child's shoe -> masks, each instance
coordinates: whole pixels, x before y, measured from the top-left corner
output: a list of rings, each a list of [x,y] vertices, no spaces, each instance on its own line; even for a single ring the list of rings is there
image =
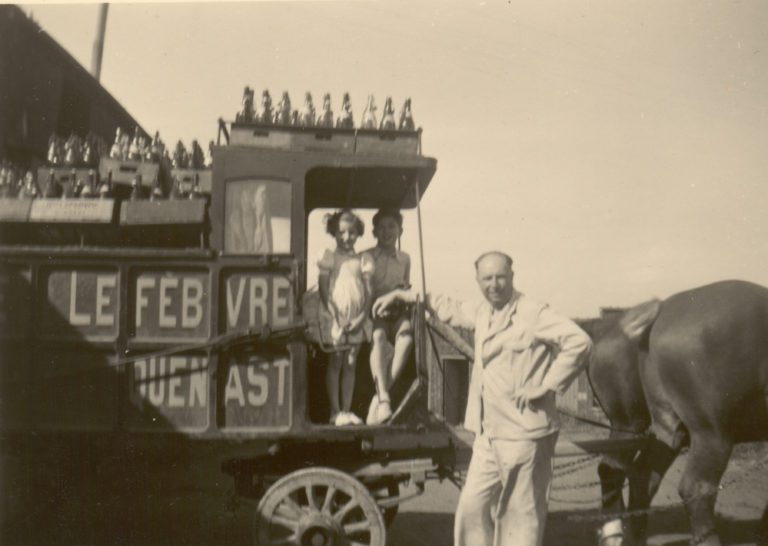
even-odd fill
[[[351,424],[350,418],[349,417],[349,413],[347,412],[341,411],[336,417],[334,424],[337,426],[346,426],[350,424]]]
[[[368,424],[381,424],[388,420],[392,415],[391,402],[388,400],[379,400],[374,414],[372,419]]]
[[[372,398],[369,407],[366,419],[366,424],[375,424],[374,422],[378,405],[378,396],[376,393]]]
[[[347,412],[349,422],[347,423],[350,425],[362,425],[363,421],[353,412]]]

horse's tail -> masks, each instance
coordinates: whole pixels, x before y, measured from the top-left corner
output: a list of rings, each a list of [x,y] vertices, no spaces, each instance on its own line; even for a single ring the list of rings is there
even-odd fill
[[[627,311],[626,311],[619,321],[619,326],[623,333],[632,341],[641,345],[647,344],[648,335],[651,327],[657,318],[661,309],[661,300],[655,299],[635,306]]]

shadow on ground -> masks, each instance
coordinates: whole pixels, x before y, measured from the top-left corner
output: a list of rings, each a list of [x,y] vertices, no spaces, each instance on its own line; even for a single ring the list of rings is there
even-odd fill
[[[454,514],[422,513],[410,512],[398,516],[388,534],[388,544],[395,546],[419,546],[452,545]],[[596,524],[570,520],[572,516],[583,516],[589,513],[580,511],[578,512],[556,512],[549,515],[545,536],[544,546],[596,546]],[[654,515],[650,528],[652,538],[648,543],[657,546],[688,546],[690,542],[687,518],[681,508]],[[756,534],[759,522],[755,520],[736,521],[720,519],[717,524],[724,545],[739,546],[758,544]]]
[[[234,497],[232,479],[221,473],[219,460],[212,454],[197,453],[198,457],[185,461],[177,458],[151,463],[141,458],[89,465],[87,453],[81,453],[78,463],[80,480],[67,480],[67,474],[53,473],[43,483],[33,479],[36,501],[23,506],[6,487],[2,492],[5,510],[0,511],[0,544],[74,546],[152,545],[163,546],[210,544],[233,546],[252,544],[252,526],[256,502]],[[403,504],[388,534],[388,546],[451,546],[454,518],[459,492],[451,483],[430,482],[423,495]],[[723,491],[723,498],[718,500],[718,511],[728,516],[719,518],[718,524],[725,546],[743,546],[757,544],[755,534],[768,486],[768,476],[763,473],[751,474],[744,470],[754,465],[754,457],[733,461],[732,474],[741,478]],[[578,520],[596,513],[594,509],[576,509],[555,506],[550,514],[545,539],[545,546],[596,546],[595,533],[598,523]],[[651,520],[649,546],[684,546],[690,538],[687,517],[680,506],[671,507],[666,511],[654,514]],[[674,489],[679,478],[673,472],[659,502],[673,504],[679,502]],[[595,478],[591,467],[572,477],[573,483],[585,483]],[[584,499],[594,498],[591,491]],[[7,510],[9,505],[20,510]]]
[[[158,489],[136,502],[125,503],[126,491],[117,491],[112,500],[103,498],[95,502],[78,502],[77,497],[67,495],[58,502],[40,506],[36,516],[15,529],[12,536],[5,535],[4,544],[57,545],[134,545],[143,544],[164,545],[225,544],[234,546],[251,544],[251,527],[253,507],[250,502],[227,508],[225,496],[210,497],[200,490],[184,491],[178,487],[172,497]],[[431,546],[452,544],[454,515],[450,513],[420,512],[405,512],[398,515],[388,533],[388,545],[393,546]],[[595,546],[596,523],[577,520],[591,512],[553,512],[549,517],[545,538],[545,546]],[[689,545],[688,522],[681,508],[653,516],[649,546],[680,546]],[[725,545],[738,546],[757,544],[755,535],[759,521],[751,520],[738,521],[719,519],[718,526]]]

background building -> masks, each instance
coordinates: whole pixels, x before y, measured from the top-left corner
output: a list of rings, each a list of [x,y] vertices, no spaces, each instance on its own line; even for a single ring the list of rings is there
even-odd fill
[[[0,5],[0,160],[5,159],[22,166],[33,168],[44,162],[49,138],[53,133],[66,137],[74,133],[84,138],[89,130],[111,144],[117,126],[132,131],[139,124],[109,92],[65,50],[18,7],[14,5]]]

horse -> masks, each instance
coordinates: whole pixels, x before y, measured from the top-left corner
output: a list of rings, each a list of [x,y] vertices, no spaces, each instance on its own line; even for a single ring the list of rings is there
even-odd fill
[[[626,530],[619,519],[624,509],[622,490],[625,479],[629,480],[628,511],[648,509],[666,471],[683,448],[689,447],[687,465],[677,488],[688,515],[694,544],[717,546],[721,544],[715,525],[714,508],[720,482],[735,443],[768,440],[768,288],[747,282],[731,280],[714,283],[676,294],[663,301],[654,300],[635,306],[595,335],[595,343],[588,367],[588,377],[597,399],[610,421],[612,439],[647,433],[647,442],[638,450],[603,456],[598,469],[602,491],[603,514],[616,514],[617,518],[604,524],[599,534],[601,546],[645,545],[647,532],[647,514],[626,518]],[[766,506],[760,525],[761,544],[768,544],[768,510]]]

